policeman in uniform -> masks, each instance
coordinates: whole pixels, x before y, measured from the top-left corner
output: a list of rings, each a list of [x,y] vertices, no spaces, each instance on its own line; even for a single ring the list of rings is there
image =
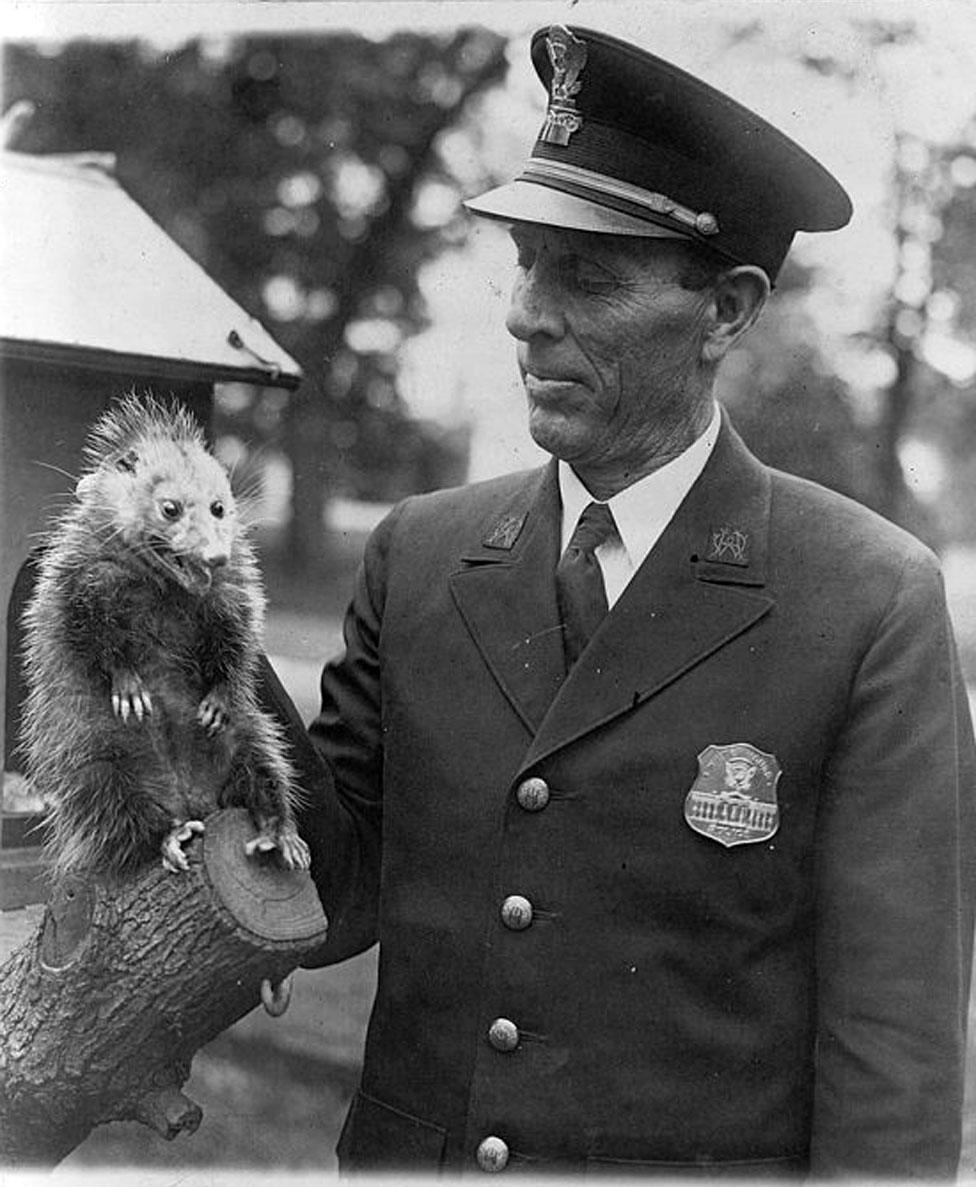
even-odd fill
[[[690,1172],[697,1175],[952,1176],[957,1165],[974,896],[973,737],[935,558],[912,537],[843,497],[766,467],[749,453],[711,397],[715,366],[758,316],[796,230],[827,231],[848,221],[851,204],[837,181],[788,138],[719,92],[638,48],[588,29],[551,27],[533,37],[532,59],[550,98],[546,122],[519,178],[468,204],[475,214],[509,223],[518,258],[508,327],[516,341],[533,437],[554,456],[544,469],[406,500],[373,533],[347,618],[345,656],[324,670],[321,713],[297,744],[312,798],[301,823],[332,932],[323,964],[380,943],[379,977],[361,1081],[338,1147],[345,1170]]]

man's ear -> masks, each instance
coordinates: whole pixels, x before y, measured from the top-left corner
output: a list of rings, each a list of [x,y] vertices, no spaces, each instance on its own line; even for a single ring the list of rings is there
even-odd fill
[[[756,266],[742,265],[733,267],[721,273],[713,288],[711,315],[711,322],[703,342],[703,360],[717,364],[727,352],[756,321],[770,292],[770,281],[764,270]]]

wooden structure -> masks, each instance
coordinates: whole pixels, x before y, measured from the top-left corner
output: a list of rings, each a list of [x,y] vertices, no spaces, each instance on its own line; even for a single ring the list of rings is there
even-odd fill
[[[6,678],[0,682],[0,720],[3,730],[3,797],[0,812],[0,911],[47,898],[36,842],[41,805],[25,783],[16,751],[21,686],[18,657],[18,617],[24,594],[23,564],[50,514],[72,488],[86,431],[115,395],[132,388],[180,397],[206,426],[210,423],[215,384],[228,381],[294,389],[302,377],[296,363],[130,198],[112,176],[112,159],[104,156],[41,157],[0,150],[0,273],[5,278],[0,295],[0,603],[8,609],[0,636],[0,658]]]

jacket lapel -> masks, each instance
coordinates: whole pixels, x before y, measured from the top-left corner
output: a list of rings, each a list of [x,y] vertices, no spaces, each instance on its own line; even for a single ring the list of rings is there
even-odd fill
[[[561,630],[556,603],[554,573],[559,551],[560,511],[555,464],[537,472],[509,502],[496,508],[462,557],[462,569],[450,576],[451,593],[472,637],[499,686],[530,731],[536,732],[565,676]]]
[[[598,630],[556,696],[522,764],[523,770],[557,749],[642,703],[761,619],[774,603],[764,592],[770,492],[769,473],[754,459],[723,417],[723,429],[709,462],[662,536]]]

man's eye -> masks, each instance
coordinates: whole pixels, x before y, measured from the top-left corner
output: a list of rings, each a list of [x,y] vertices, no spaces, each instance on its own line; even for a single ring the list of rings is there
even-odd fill
[[[573,258],[567,262],[567,278],[578,290],[591,295],[606,295],[612,292],[616,286],[616,280],[609,272],[594,263],[576,258]]]

